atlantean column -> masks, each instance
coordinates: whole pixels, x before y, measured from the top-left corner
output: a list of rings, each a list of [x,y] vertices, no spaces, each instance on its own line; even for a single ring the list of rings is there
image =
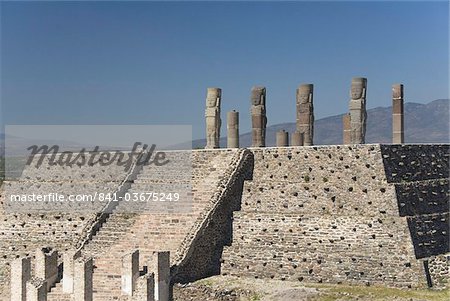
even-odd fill
[[[296,112],[297,110],[296,125],[297,131],[303,134],[303,142],[305,146],[313,145],[314,122],[313,101],[313,84],[303,84],[298,87],[296,95]]]
[[[404,105],[403,84],[394,84],[392,87],[393,115],[393,144],[400,144],[404,143]]]
[[[366,108],[366,100],[367,78],[352,78],[351,90],[350,95],[351,95],[351,99],[349,103],[350,113],[351,139],[352,144],[365,144],[366,121],[367,117]]]
[[[219,148],[220,130],[221,124],[220,114],[221,94],[221,88],[207,88],[206,108],[205,112],[206,124],[206,132],[207,138],[206,149]]]
[[[238,112],[234,110],[227,113],[227,147],[230,148],[239,148],[239,112]]]
[[[253,87],[251,93],[251,106],[252,128],[252,147],[265,147],[265,140],[267,119],[266,114],[266,87]]]
[[[351,144],[351,129],[350,118],[350,114],[348,113],[346,114],[344,114],[342,119],[343,125],[343,144]]]

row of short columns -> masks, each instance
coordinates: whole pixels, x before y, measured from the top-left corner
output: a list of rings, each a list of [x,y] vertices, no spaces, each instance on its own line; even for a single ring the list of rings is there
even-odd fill
[[[135,250],[126,254],[122,257],[121,288],[124,295],[131,296],[133,301],[169,301],[170,295],[170,252],[154,252],[152,258],[148,264],[148,272],[140,277],[139,264],[139,250]]]
[[[170,252],[155,252],[148,266],[148,272],[140,277],[139,264],[139,251],[135,250],[122,256],[121,287],[122,293],[131,297],[132,301],[168,301],[170,297]],[[35,277],[31,276],[31,257],[25,257],[14,260],[11,265],[11,301],[47,301],[47,294],[57,281],[58,271],[58,252],[47,248],[37,249],[35,260]],[[73,301],[93,301],[93,259],[80,256],[80,251],[69,251],[63,254],[63,293],[73,295]]]
[[[47,301],[47,294],[56,283],[58,276],[58,252],[49,248],[40,248],[36,251],[35,258],[35,274],[32,278],[31,267],[31,257],[25,257],[14,260],[11,264],[11,287],[10,301]],[[84,258],[80,257],[75,259],[76,255],[72,252],[71,256],[64,254],[64,260],[69,262],[64,262],[63,292],[67,292],[74,293],[74,301],[92,301],[92,279],[93,267],[92,258]]]
[[[350,93],[349,112],[343,116],[343,144],[365,144],[365,139],[367,119],[366,102],[367,78],[356,77],[352,79]],[[292,145],[297,146],[305,145],[306,146],[313,145],[314,123],[313,96],[313,84],[301,84],[297,90],[296,97],[296,130],[291,137]],[[266,113],[266,87],[252,87],[251,95],[252,147],[265,147],[267,118]],[[221,120],[220,115],[220,107],[222,99],[222,92],[220,88],[208,88],[207,94],[205,115],[206,119],[207,141],[206,148],[219,148]],[[404,143],[403,84],[394,84],[392,88],[392,106],[393,110],[392,143],[397,144]],[[227,148],[239,148],[239,112],[234,110],[227,113]],[[287,135],[279,131],[276,135],[277,146],[289,146]]]

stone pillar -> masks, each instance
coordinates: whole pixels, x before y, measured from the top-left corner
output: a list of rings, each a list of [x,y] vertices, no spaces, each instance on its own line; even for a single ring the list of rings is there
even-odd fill
[[[350,114],[348,113],[346,114],[344,114],[342,119],[343,125],[343,144],[351,144],[351,131]]]
[[[169,301],[170,291],[170,252],[166,251],[167,252],[154,252],[150,264],[151,269],[148,271],[155,272],[155,301]]]
[[[303,139],[304,135],[298,131],[295,131],[295,132],[291,134],[291,146],[303,146]]]
[[[227,147],[230,148],[239,148],[239,112],[238,112],[234,110],[227,113]]]
[[[136,293],[134,295],[133,293],[132,301],[155,301],[155,281],[154,274],[152,273],[147,273],[137,279],[136,289]]]
[[[404,143],[404,103],[403,84],[396,84],[392,86],[393,95],[392,96],[393,106],[392,104],[393,110],[393,144],[400,144]]]
[[[129,296],[132,296],[136,286],[136,282],[139,277],[139,250],[135,250],[125,255],[122,258],[122,268],[121,285],[122,293],[123,293]]]
[[[33,277],[27,282],[26,287],[26,291],[27,301],[47,301],[47,289],[48,285],[46,281],[40,278],[35,278]]]
[[[285,147],[289,146],[289,143],[288,132],[284,131],[286,130],[281,130],[276,133],[276,146],[279,147]]]
[[[351,90],[350,95],[351,95],[351,99],[349,103],[350,113],[351,139],[352,144],[365,144],[366,122],[367,117],[366,106],[366,102],[367,78],[352,78]]]
[[[265,141],[267,120],[266,113],[266,87],[253,87],[251,93],[251,108],[252,130],[252,147],[265,147]]]
[[[220,148],[219,147],[221,121],[220,116],[221,92],[221,88],[207,88],[206,108],[205,112],[206,124],[206,132],[207,138],[206,149]]]
[[[47,291],[50,291],[51,288],[56,282],[58,274],[58,252],[50,248],[38,248],[36,252],[35,259],[35,273],[36,277],[45,280],[47,284]]]
[[[81,257],[76,259],[74,265],[74,301],[93,301],[93,258],[85,258]]]
[[[313,145],[314,123],[313,98],[313,84],[303,84],[298,87],[296,95],[296,109],[297,113],[296,122],[296,130],[303,134],[304,140],[304,145],[307,146]]]
[[[80,256],[80,252],[75,250],[67,250],[63,255],[63,293],[69,294],[73,293],[74,281],[74,261]]]
[[[11,274],[10,293],[11,297],[10,298],[11,301],[26,301],[26,285],[27,281],[31,279],[31,258],[27,257],[16,259],[11,263]]]

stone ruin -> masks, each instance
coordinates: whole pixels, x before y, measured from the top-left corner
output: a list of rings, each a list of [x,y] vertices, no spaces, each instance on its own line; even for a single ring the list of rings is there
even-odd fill
[[[207,142],[205,148],[209,149],[214,148],[219,148],[220,135],[221,121],[220,115],[221,95],[221,89],[217,88],[208,88],[207,92],[206,105],[205,115],[206,123],[206,130]]]
[[[292,132],[290,147],[288,132],[280,131],[277,135],[277,147],[262,147],[265,135],[265,88],[254,89],[255,125],[259,147],[238,148],[238,113],[233,112],[227,116],[227,128],[232,137],[226,149],[171,151],[165,153],[173,165],[135,167],[127,174],[115,166],[46,166],[42,169],[26,168],[23,178],[16,181],[6,181],[0,199],[2,206],[0,213],[0,300],[98,301],[109,300],[167,300],[171,298],[173,284],[189,282],[215,275],[285,280],[310,283],[343,283],[400,287],[446,287],[449,276],[449,145],[408,145],[352,144],[351,136],[358,127],[352,127],[351,114],[344,117],[348,145],[316,146],[303,147],[304,132]],[[118,202],[115,207],[99,207],[97,213],[80,211],[25,213],[5,211],[7,192],[34,192],[87,193],[96,191],[140,193],[150,191],[162,183],[178,187],[191,184],[192,203],[187,211],[147,212],[126,212],[126,202]],[[220,90],[216,89],[208,105],[215,113],[208,117],[220,121]],[[353,98],[361,100],[363,95],[364,81],[358,81]],[[216,121],[209,145],[219,147]],[[185,162],[191,162],[192,173],[185,177]],[[356,115],[361,117],[365,113],[360,110]]]
[[[404,102],[403,95],[403,84],[396,84],[392,86],[392,100],[393,104],[392,106],[393,110],[392,115],[393,113],[393,144],[400,144],[404,143],[404,125],[403,106]]]

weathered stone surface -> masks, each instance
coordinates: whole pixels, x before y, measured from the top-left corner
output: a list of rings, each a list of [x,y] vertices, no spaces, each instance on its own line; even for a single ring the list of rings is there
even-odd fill
[[[403,84],[396,84],[392,86],[392,99],[393,105],[392,103],[393,113],[393,144],[400,144],[404,143],[404,108],[403,110],[404,103]]]
[[[46,281],[40,278],[33,277],[27,282],[26,287],[26,300],[29,301],[47,301],[47,289],[48,285]]]
[[[303,146],[303,141],[304,141],[303,137],[304,137],[303,133],[301,133],[297,131],[296,131],[291,134],[291,146]]]
[[[344,114],[342,119],[343,125],[343,144],[351,144],[351,125],[350,114]]]
[[[314,125],[314,119],[313,96],[313,84],[301,84],[297,90],[296,103],[297,112],[296,127],[298,132],[303,133],[304,140],[304,145],[307,146],[313,145]]]
[[[70,249],[63,253],[63,292],[69,294],[73,293],[74,283],[74,263],[76,259],[80,256],[80,250]]]
[[[58,252],[50,248],[37,248],[35,255],[35,273],[36,277],[44,280],[47,284],[47,291],[50,291],[50,289],[55,283],[57,279],[58,273]]]
[[[26,301],[26,285],[27,281],[31,278],[31,257],[25,257],[19,258],[14,260],[11,264],[11,295],[10,301]]]
[[[357,78],[352,79],[350,95],[351,99],[349,103],[350,114],[351,136],[351,144],[365,144],[366,122],[367,117],[366,106],[367,78]]]
[[[446,251],[442,246],[448,245],[445,239],[448,234],[448,197],[449,145],[349,145],[345,146],[297,147],[180,151],[168,153],[168,158],[182,163],[187,152],[193,157],[193,171],[188,180],[182,177],[182,164],[177,164],[175,169],[144,168],[131,186],[129,192],[149,192],[158,181],[184,183],[192,180],[193,205],[191,211],[181,214],[119,214],[122,203],[84,247],[81,253],[95,257],[95,268],[92,281],[95,301],[125,300],[121,293],[121,260],[124,250],[140,249],[141,262],[145,265],[154,251],[169,250],[175,254],[172,263],[172,281],[186,282],[222,272],[244,276],[302,281],[362,283],[407,287],[424,285],[425,273],[421,257],[429,261],[431,275],[431,259]],[[2,249],[5,255],[12,256],[26,252],[25,242],[34,249],[33,239],[36,235],[60,245],[62,250],[70,247],[65,238],[85,226],[84,215],[19,215],[2,215],[2,237],[18,251]],[[70,301],[54,293],[63,290],[58,283],[49,295],[49,301]],[[440,274],[442,264],[433,270]]]
[[[284,131],[286,130],[281,130],[276,133],[276,143],[277,147],[285,147],[289,146],[289,139],[288,132]]]
[[[93,299],[93,258],[85,258],[81,257],[76,260],[74,264],[74,301],[92,301]]]
[[[252,131],[252,147],[265,147],[265,140],[267,120],[266,113],[266,87],[253,87],[251,93],[251,109]]]
[[[129,252],[122,257],[122,273],[121,275],[122,279],[121,288],[124,295],[132,296],[137,284],[137,280],[139,277],[139,250],[136,250]]]
[[[238,112],[234,110],[227,113],[227,147],[230,148],[239,148],[239,112]]]
[[[206,108],[205,112],[206,124],[206,131],[207,143],[205,148],[209,149],[214,148],[219,148],[220,133],[221,121],[220,115],[221,109],[221,88],[207,88]]]
[[[155,275],[155,301],[169,301],[170,291],[170,252],[155,252],[152,258],[150,263],[149,268]]]
[[[154,273],[147,273],[144,275],[139,277],[137,280],[135,293],[133,294],[132,301],[154,301],[155,299],[155,280]]]
[[[442,255],[430,257],[428,261],[428,265],[431,283],[432,287],[439,288],[445,288],[448,284],[450,273],[450,257],[447,253],[447,255]]]

